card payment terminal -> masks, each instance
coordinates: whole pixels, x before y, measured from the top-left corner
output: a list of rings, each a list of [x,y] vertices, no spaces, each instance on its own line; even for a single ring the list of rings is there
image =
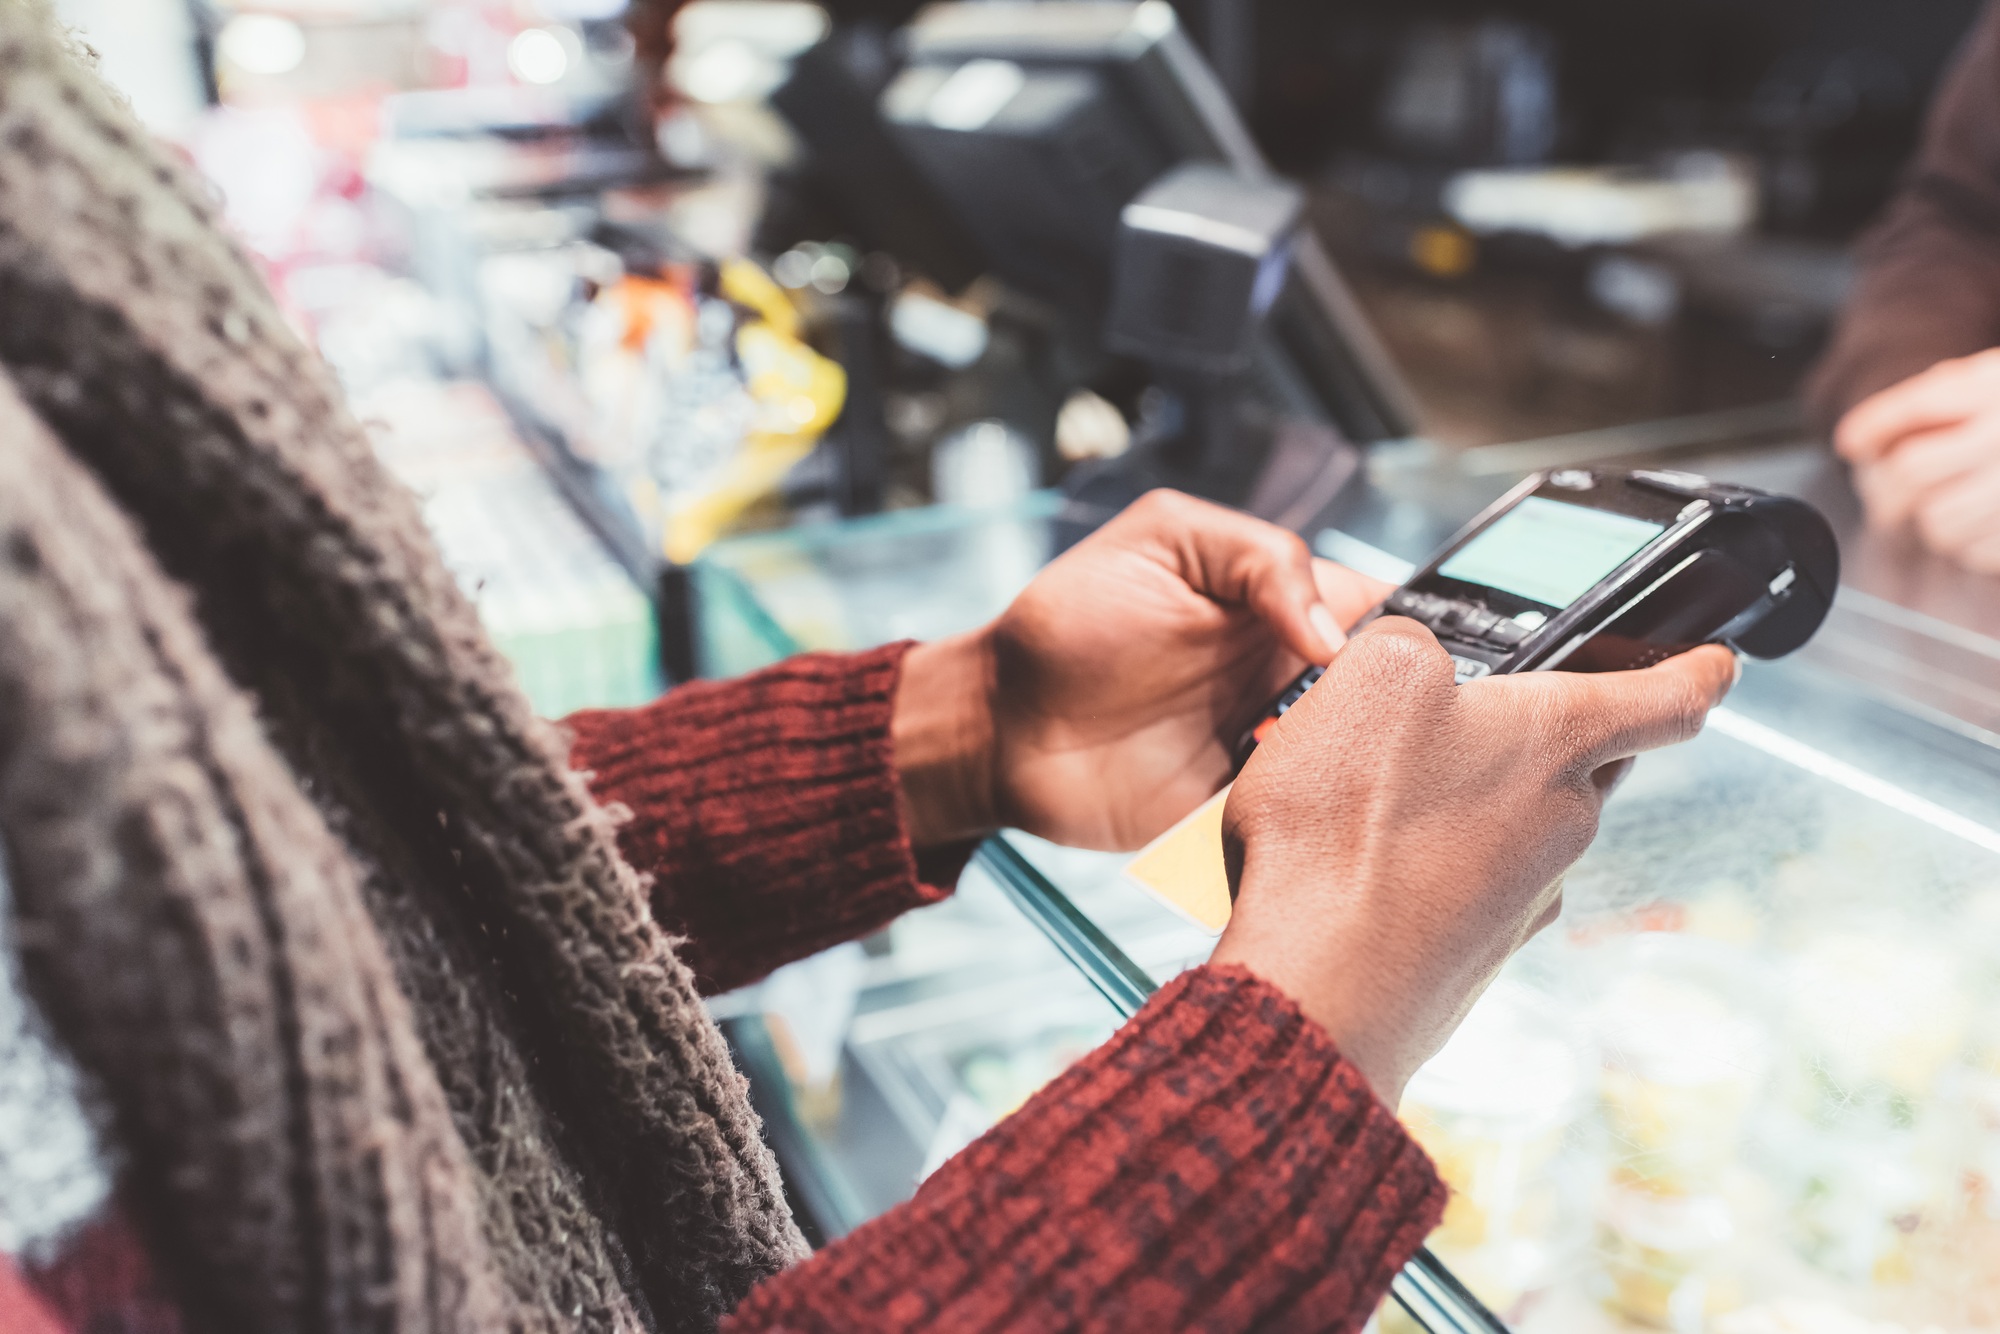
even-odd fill
[[[1451,655],[1460,684],[1483,676],[1537,670],[1605,671],[1644,667],[1702,643],[1726,643],[1756,658],[1777,658],[1802,646],[1825,619],[1838,583],[1838,548],[1827,520],[1803,501],[1671,470],[1566,469],[1532,475],[1467,525],[1440,553],[1363,621],[1387,614],[1407,616],[1428,626]],[[1284,691],[1238,750],[1240,760],[1324,670],[1314,666]]]

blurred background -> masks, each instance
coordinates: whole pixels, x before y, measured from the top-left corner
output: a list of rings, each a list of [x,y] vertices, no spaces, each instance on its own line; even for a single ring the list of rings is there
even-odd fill
[[[286,306],[363,402],[397,428],[437,406],[472,454],[520,434],[654,602],[659,562],[683,567],[722,534],[973,498],[989,505],[1052,485],[1111,503],[1143,481],[1169,480],[1267,512],[1340,445],[1419,437],[1451,449],[1724,412],[1718,430],[1787,429],[1789,402],[1851,284],[1848,244],[1886,199],[1915,141],[1927,96],[1978,7],[1972,0],[1473,4],[1203,0],[1035,20],[1020,6],[919,7],[881,0],[826,6],[777,0],[504,0],[62,0],[143,118],[207,173]],[[1106,329],[1123,205],[1178,164],[1205,161],[1277,182],[1269,252],[1286,263],[1294,229],[1319,253],[1286,276],[1269,329],[1237,330],[1238,347],[1178,347],[1146,308],[1145,283],[1175,285],[1177,269],[1131,276],[1126,330]],[[670,668],[699,670],[684,606],[667,629]],[[552,710],[601,689],[550,679]]]
[[[1043,563],[1149,486],[1170,483],[1285,523],[1326,554],[1393,581],[1477,508],[1534,467],[1659,460],[1814,496],[1842,527],[1847,584],[1824,634],[1797,662],[1753,669],[1708,737],[1640,767],[1569,886],[1567,927],[1536,942],[1404,1103],[1458,1193],[1434,1246],[1511,1329],[1913,1332],[2000,1324],[2000,608],[1993,585],[1861,532],[1847,482],[1803,424],[1797,392],[1853,285],[1852,244],[1898,184],[1939,76],[1980,8],[1973,0],[1512,0],[1214,0],[916,5],[899,0],[58,0],[140,116],[203,173],[291,319],[341,377],[388,466],[419,494],[445,556],[543,712],[644,702],[683,679],[745,671],[802,648],[846,649],[970,628],[998,612]],[[1108,1033],[1154,981],[1204,958],[1213,941],[1122,878],[1123,860],[1007,837],[987,844],[954,899],[714,1003],[752,1081],[798,1212],[817,1241],[865,1222]]]

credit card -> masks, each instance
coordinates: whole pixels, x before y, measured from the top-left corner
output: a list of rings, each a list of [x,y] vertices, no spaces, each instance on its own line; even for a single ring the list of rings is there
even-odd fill
[[[1226,787],[1207,802],[1145,847],[1126,868],[1125,877],[1213,936],[1220,935],[1230,918],[1232,905],[1221,843],[1222,813],[1230,789]]]

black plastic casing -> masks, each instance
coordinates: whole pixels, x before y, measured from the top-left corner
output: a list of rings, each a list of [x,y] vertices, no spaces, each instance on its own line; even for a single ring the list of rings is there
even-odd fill
[[[1388,614],[1410,615],[1430,627],[1458,665],[1458,680],[1536,670],[1607,671],[1644,667],[1703,643],[1725,643],[1758,659],[1778,658],[1806,644],[1826,617],[1839,582],[1839,550],[1830,524],[1802,500],[1672,470],[1567,469],[1530,476],[1471,522],[1364,622]],[[1444,577],[1439,569],[1473,539],[1530,496],[1620,513],[1667,525],[1664,530],[1567,608],[1554,609],[1501,590]],[[1322,672],[1313,667],[1274,701],[1266,719],[1283,714]],[[1512,619],[1527,611],[1548,616],[1544,624],[1524,633]],[[1262,725],[1238,752],[1246,759]]]

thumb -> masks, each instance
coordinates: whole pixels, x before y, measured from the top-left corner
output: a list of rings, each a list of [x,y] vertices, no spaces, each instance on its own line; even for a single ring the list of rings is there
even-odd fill
[[[1310,553],[1304,542],[1285,530],[1277,530],[1286,541],[1272,541],[1270,550],[1261,554],[1247,573],[1243,601],[1275,631],[1288,650],[1321,667],[1329,663],[1348,638],[1323,598]]]
[[[1717,706],[1735,684],[1741,672],[1741,662],[1729,648],[1706,644],[1644,669],[1596,674],[1549,673],[1540,677],[1562,696],[1556,715],[1563,719],[1562,734],[1578,749],[1575,758],[1591,770],[1651,750],[1686,741],[1699,732],[1710,710]]]
[[[1165,531],[1178,572],[1190,587],[1221,604],[1246,606],[1269,626],[1288,650],[1311,663],[1328,664],[1346,638],[1332,609],[1323,602],[1310,549],[1297,534],[1249,515],[1173,493],[1154,492],[1139,503],[1155,510],[1171,510],[1174,521]]]

